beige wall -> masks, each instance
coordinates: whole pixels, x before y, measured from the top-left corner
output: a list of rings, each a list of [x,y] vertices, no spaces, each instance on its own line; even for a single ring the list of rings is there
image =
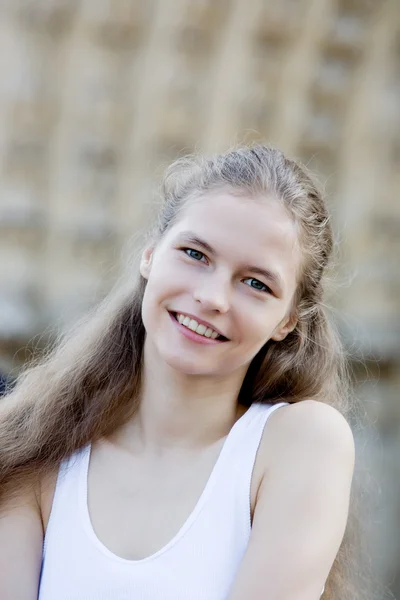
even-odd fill
[[[355,354],[370,360],[370,380],[360,373],[359,390],[376,421],[384,453],[371,452],[383,476],[382,524],[376,531],[383,572],[394,579],[399,594],[400,493],[399,489],[400,427],[399,374],[400,352],[400,200],[400,6],[397,0],[153,0],[149,1],[117,0],[5,0],[0,7],[0,369],[14,369],[29,356],[18,350],[37,334],[45,343],[47,327],[67,325],[108,289],[118,273],[121,252],[129,238],[148,221],[148,204],[163,166],[180,153],[193,150],[220,151],[237,141],[268,140],[316,168],[327,191],[341,245],[338,288],[332,298],[342,333]]]

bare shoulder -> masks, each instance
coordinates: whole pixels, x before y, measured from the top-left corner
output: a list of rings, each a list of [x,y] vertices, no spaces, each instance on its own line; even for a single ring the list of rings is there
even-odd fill
[[[315,400],[309,399],[282,407],[280,410],[275,411],[274,418],[274,426],[280,428],[286,429],[287,428],[291,429],[295,428],[299,435],[306,434],[338,436],[352,437],[352,433],[349,423],[341,413],[334,407],[324,403]]]
[[[310,399],[282,407],[272,413],[267,423],[262,440],[262,454],[268,467],[270,457],[275,458],[279,455],[308,450],[325,454],[333,453],[336,457],[340,456],[351,465],[354,465],[355,455],[354,437],[350,425],[343,415],[334,407],[315,400]]]

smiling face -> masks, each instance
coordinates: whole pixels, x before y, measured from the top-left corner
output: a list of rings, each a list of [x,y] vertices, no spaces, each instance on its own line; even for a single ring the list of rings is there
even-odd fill
[[[141,274],[148,280],[143,300],[142,315],[146,333],[146,344],[163,360],[178,371],[194,375],[224,376],[241,370],[244,375],[252,359],[269,339],[281,340],[294,328],[295,322],[289,315],[301,258],[297,242],[296,226],[284,208],[274,199],[252,199],[234,196],[228,192],[219,192],[187,203],[178,220],[164,235],[155,248],[148,248],[144,251],[140,267]],[[191,331],[175,319],[180,312],[220,332],[226,339],[201,336]]]

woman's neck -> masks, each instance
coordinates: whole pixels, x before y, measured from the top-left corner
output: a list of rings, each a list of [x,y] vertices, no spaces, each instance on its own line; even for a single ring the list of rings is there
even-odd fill
[[[178,372],[162,361],[156,361],[150,354],[144,356],[139,409],[131,419],[112,438],[118,438],[120,444],[136,452],[161,453],[180,451],[194,451],[208,447],[227,435],[235,422],[246,412],[246,408],[237,401],[243,378],[242,373],[234,376],[215,378],[190,375]]]

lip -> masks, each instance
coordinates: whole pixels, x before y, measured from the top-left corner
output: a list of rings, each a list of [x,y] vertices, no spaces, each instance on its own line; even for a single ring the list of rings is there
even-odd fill
[[[203,320],[196,316],[189,313],[177,311],[169,311],[173,314],[183,314],[194,320],[196,320],[198,324],[201,324],[215,331],[226,339],[228,340],[227,336],[225,336],[223,332],[218,329],[213,325],[204,320]]]

